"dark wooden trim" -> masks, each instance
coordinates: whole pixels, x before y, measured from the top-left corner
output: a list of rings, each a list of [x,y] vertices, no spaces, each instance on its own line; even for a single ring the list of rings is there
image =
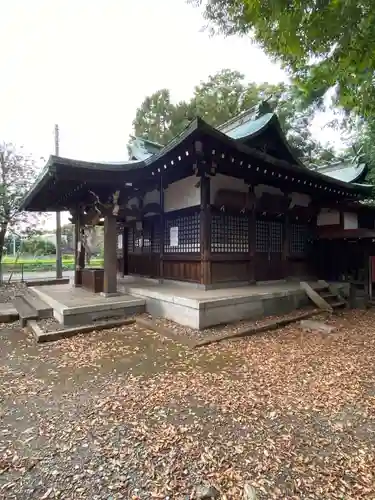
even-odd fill
[[[287,260],[292,262],[296,262],[308,260],[308,254],[306,253],[296,253],[294,254],[290,254],[287,256]]]
[[[79,269],[80,257],[78,250],[78,243],[80,240],[80,224],[79,217],[78,215],[75,219],[74,235],[75,257],[74,279],[74,282],[75,286],[79,286],[82,284],[82,280],[81,273]]]
[[[344,229],[344,212],[340,207],[339,212],[339,224],[341,229]]]
[[[283,232],[282,236],[283,240],[282,255],[282,264],[284,271],[284,276],[288,276],[288,261],[290,244],[291,232],[291,228],[288,213],[286,213],[283,222]]]
[[[165,224],[164,201],[164,184],[163,173],[160,176],[160,184],[159,188],[160,194],[160,216],[159,214],[160,220],[160,254],[159,271],[159,275],[162,279],[164,276],[164,246]]]
[[[255,216],[256,220],[272,221],[277,222],[283,223],[285,219],[286,214],[284,213],[280,215],[273,213],[264,212],[255,210]]]
[[[255,208],[253,205],[252,208],[248,213],[248,255],[251,260],[253,260],[256,252],[256,213]],[[254,282],[255,276],[254,264],[252,261],[249,267],[249,279]],[[248,190],[249,201],[250,200],[254,199],[254,186],[249,185]]]
[[[336,226],[329,231],[317,231],[316,237],[320,239],[348,239],[352,238],[353,239],[368,238],[375,239],[375,229],[370,230],[368,229],[349,229],[345,230]]]
[[[251,260],[251,256],[247,253],[211,253],[210,260],[214,262],[229,261],[246,261]]]
[[[123,270],[123,276],[128,275],[128,254],[129,256],[128,247],[128,231],[129,231],[128,227],[124,227],[123,230],[122,236],[123,252],[123,267],[122,272]]]
[[[78,266],[77,266],[79,271],[85,268],[85,248],[82,243],[82,239],[84,228],[81,223],[81,221],[79,221],[78,226],[78,237],[77,244]],[[82,285],[82,277],[80,272],[79,273],[78,271],[77,276],[78,285]]]
[[[190,253],[192,254],[186,253],[166,253],[163,257],[165,261],[200,261],[201,259],[201,255],[196,253]]]
[[[200,209],[200,205],[194,205],[196,206],[187,207],[177,210],[165,212],[164,213],[165,220],[173,219],[176,217],[190,215],[197,213]]]
[[[117,225],[116,218],[112,215],[105,216],[104,225],[104,271],[103,292],[107,294],[116,293],[117,291]]]
[[[210,194],[210,178],[207,173],[201,177],[200,190],[201,203],[200,212],[200,243],[201,265],[201,284],[207,285],[211,285],[211,268],[210,264],[211,246],[211,227]]]

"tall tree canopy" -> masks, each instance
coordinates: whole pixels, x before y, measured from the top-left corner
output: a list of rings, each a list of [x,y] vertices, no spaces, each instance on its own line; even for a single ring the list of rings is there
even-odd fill
[[[261,84],[249,83],[245,81],[244,75],[236,71],[224,69],[197,85],[190,100],[172,104],[169,90],[162,89],[147,97],[138,109],[133,124],[135,135],[165,145],[175,136],[182,131],[195,116],[200,116],[211,125],[216,127],[245,110],[259,104],[263,100],[268,100],[277,113],[284,131],[287,135],[291,144],[296,150],[298,155],[307,162],[318,163],[323,159],[330,159],[333,155],[332,151],[327,151],[313,138],[309,127],[315,112],[315,105],[307,106],[300,109],[299,91],[296,87],[283,84],[274,85],[266,83]]]
[[[36,176],[36,169],[33,159],[23,153],[22,149],[17,149],[12,143],[0,143],[0,264],[1,262],[5,240],[8,230],[25,235],[35,232],[38,219],[36,215],[20,212],[19,208],[27,192],[30,188]]]
[[[375,66],[375,10],[372,0],[325,0],[317,2],[316,0],[190,0],[193,4],[204,5],[204,15],[213,29],[226,34],[249,34],[264,48],[267,53],[283,63],[297,80],[303,92],[308,99],[317,101],[330,89],[334,89],[336,103],[362,116],[372,116],[375,110],[375,88],[374,84]]]

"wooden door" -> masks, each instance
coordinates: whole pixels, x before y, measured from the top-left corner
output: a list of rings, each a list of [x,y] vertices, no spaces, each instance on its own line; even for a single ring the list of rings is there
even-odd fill
[[[254,275],[256,281],[265,281],[278,280],[284,278],[284,268],[282,260],[283,238],[283,224],[281,220],[269,219],[256,219],[256,235],[254,265]]]

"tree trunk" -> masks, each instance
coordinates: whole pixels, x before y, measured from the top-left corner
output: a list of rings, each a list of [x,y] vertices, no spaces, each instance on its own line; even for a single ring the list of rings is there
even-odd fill
[[[3,282],[2,263],[2,259],[4,246],[6,233],[7,229],[7,224],[2,224],[0,227],[0,286]]]

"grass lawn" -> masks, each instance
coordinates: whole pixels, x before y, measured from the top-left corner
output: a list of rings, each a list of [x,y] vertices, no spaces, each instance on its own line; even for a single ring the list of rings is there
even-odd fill
[[[54,256],[38,257],[22,256],[18,258],[16,263],[14,256],[5,256],[2,261],[3,273],[10,272],[21,272],[22,270],[26,272],[41,271],[48,271],[55,270],[56,266],[56,257]],[[69,255],[70,256],[63,256],[62,262],[63,266],[63,270],[74,270],[74,257]],[[90,265],[99,267],[103,265],[103,258],[92,258]]]
[[[198,485],[208,482],[216,491],[216,500],[241,500],[245,482],[255,487],[258,500],[320,500],[325,499],[358,500],[375,499],[375,310],[343,312],[326,320],[337,328],[332,334],[302,333],[298,325],[204,348],[191,350],[133,325],[79,336],[38,347],[32,337],[16,326],[1,325],[0,334],[0,390],[1,412],[0,453],[0,497],[10,499],[89,499],[183,500],[200,498],[194,492]]]

